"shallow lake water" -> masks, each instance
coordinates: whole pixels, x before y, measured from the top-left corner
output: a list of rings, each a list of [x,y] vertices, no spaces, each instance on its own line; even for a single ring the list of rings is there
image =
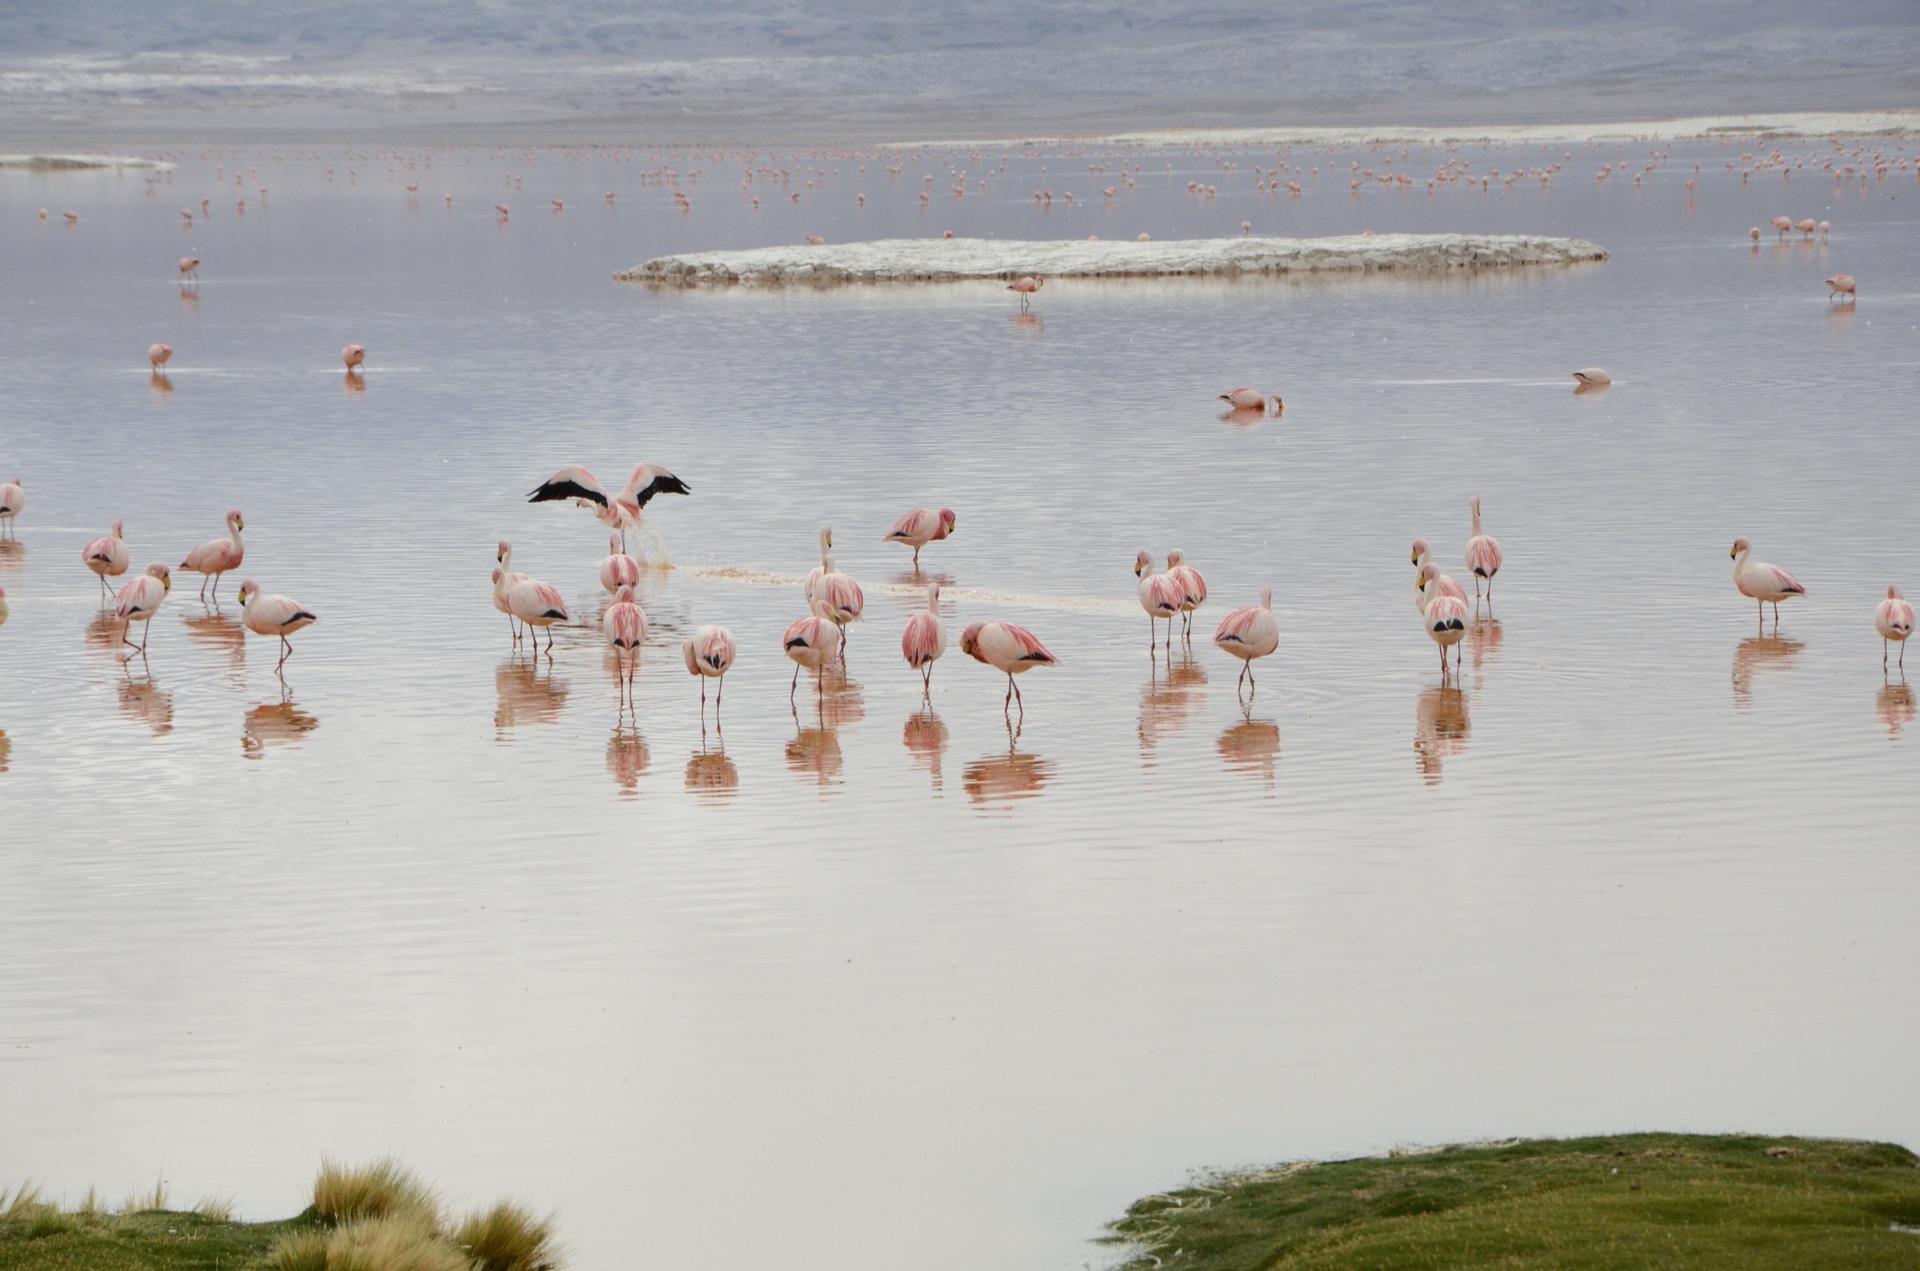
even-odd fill
[[[1112,153],[778,154],[747,191],[737,153],[182,148],[170,172],[0,173],[0,478],[23,477],[29,502],[0,558],[11,618],[0,631],[0,1176],[113,1195],[162,1173],[178,1201],[221,1192],[262,1218],[296,1211],[319,1157],[399,1152],[463,1203],[505,1194],[557,1210],[581,1268],[632,1264],[1073,1268],[1105,1219],[1192,1169],[1490,1136],[1664,1128],[1862,1135],[1920,1145],[1915,694],[1882,664],[1871,613],[1889,581],[1920,587],[1912,545],[1920,327],[1919,181],[1728,172],[1754,144],[1682,143],[1635,188],[1652,146],[1462,147],[1474,170],[1565,163],[1553,186],[1423,185],[1445,154],[1393,152],[1421,183],[1348,193],[1349,163],[1380,169],[1385,151],[1295,152],[1301,199],[1253,190],[1275,153],[1138,152],[1132,189]],[[941,233],[1021,238],[1233,235],[1462,230],[1582,235],[1612,250],[1605,264],[1477,274],[1048,283],[1028,314],[997,284],[678,292],[611,283],[610,273],[671,250]],[[670,466],[694,491],[647,508],[649,642],[627,720],[595,627],[606,531],[584,511],[523,496],[568,462],[617,482],[642,459]],[[926,701],[897,644],[923,583],[882,536],[901,511],[952,506],[958,530],[922,561],[948,587],[948,628],[999,617],[1030,626],[1062,661],[1023,677],[1024,719],[1003,716],[1004,677],[949,649]],[[79,548],[121,517],[136,570],[217,535],[228,506],[245,512],[247,563],[208,607],[179,573],[142,659],[121,658]],[[780,644],[823,523],[869,599],[842,681],[794,695]],[[1475,493],[1507,562],[1449,678],[1415,616],[1407,545],[1424,535],[1457,578]],[[1131,563],[1181,547],[1211,585],[1190,649],[1151,659]],[[497,539],[573,605],[550,661],[514,651],[487,584]],[[1213,625],[1272,585],[1283,639],[1245,705]],[[242,575],[317,611],[287,667],[236,623]],[[1808,586],[1763,632],[1729,577],[1736,535]],[[741,642],[718,720],[680,664],[679,637],[714,621]],[[1227,420],[1213,395],[1248,383],[1285,397],[1281,418]],[[1747,241],[1775,213],[1831,219],[1826,238]],[[1607,393],[1575,395],[1569,371],[1597,364],[1617,380]],[[1858,276],[1857,304],[1829,304],[1823,277]],[[177,349],[163,382],[144,363],[154,340]],[[370,349],[363,379],[340,370],[347,341]]]

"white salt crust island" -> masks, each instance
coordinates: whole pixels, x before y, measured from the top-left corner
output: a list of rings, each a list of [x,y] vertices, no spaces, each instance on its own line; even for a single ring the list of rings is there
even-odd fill
[[[1189,276],[1345,271],[1474,269],[1600,261],[1609,255],[1604,248],[1585,240],[1517,235],[1381,234],[1310,238],[1233,238],[1159,241],[1083,240],[1034,242],[988,239],[900,239],[840,244],[786,246],[665,256],[613,275],[616,281],[700,285],[808,283],[818,285],[907,281],[939,282],[978,279],[1012,279],[1028,273],[1052,278]]]

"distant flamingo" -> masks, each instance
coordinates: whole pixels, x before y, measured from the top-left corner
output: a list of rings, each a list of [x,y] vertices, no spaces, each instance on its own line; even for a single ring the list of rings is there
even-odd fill
[[[1575,370],[1572,374],[1581,387],[1596,387],[1610,385],[1612,381],[1610,374],[1602,369],[1596,367]]]
[[[994,667],[1008,676],[1008,692],[1003,709],[1018,700],[1023,715],[1025,705],[1013,677],[1037,666],[1058,665],[1058,661],[1032,633],[1014,624],[994,621],[973,623],[964,629],[959,642],[960,651],[980,662]]]
[[[1887,666],[1888,642],[1897,642],[1902,646],[1898,666],[1904,670],[1904,645],[1913,633],[1915,617],[1913,606],[1905,600],[1898,586],[1889,585],[1886,598],[1877,607],[1875,619],[1876,629],[1883,639],[1883,672]]]
[[[341,355],[344,366],[350,371],[360,368],[364,363],[367,350],[363,345],[349,343],[343,347]]]
[[[647,627],[644,611],[634,598],[634,588],[630,585],[622,585],[615,592],[613,603],[609,605],[602,618],[602,632],[624,672],[621,678],[623,704],[631,701],[634,674],[645,639]]]
[[[170,345],[163,343],[157,343],[149,347],[148,354],[151,369],[156,372],[160,371],[172,357],[174,351]]]
[[[1749,232],[1750,239],[1756,243],[1758,242],[1761,236],[1761,230],[1757,227],[1752,227]]]
[[[1479,600],[1481,580],[1485,579],[1487,600],[1491,599],[1492,580],[1501,567],[1503,557],[1497,540],[1482,532],[1480,498],[1476,495],[1469,500],[1472,511],[1472,536],[1465,547],[1465,562],[1476,581],[1475,599]]]
[[[218,581],[225,572],[239,568],[244,558],[244,546],[240,534],[245,525],[239,510],[229,510],[225,518],[229,533],[228,538],[211,540],[193,549],[178,567],[182,570],[202,574],[201,600],[207,600],[207,586],[210,579],[213,589],[213,601],[217,604]]]
[[[1448,649],[1458,645],[1466,636],[1467,603],[1461,598],[1450,595],[1437,595],[1430,599],[1423,613],[1423,623],[1431,639],[1439,646],[1443,677],[1448,667]],[[1453,661],[1458,665],[1458,653]]]
[[[809,245],[816,246],[825,246],[825,240],[822,236],[816,235],[806,235],[805,240]]]
[[[498,220],[505,221],[509,219],[509,210],[506,204],[495,204],[494,209],[496,212]]]
[[[1239,387],[1218,395],[1219,400],[1226,401],[1235,409],[1257,410],[1266,411],[1270,406],[1273,414],[1278,415],[1282,413],[1284,405],[1280,397],[1264,394],[1261,390],[1249,387]]]
[[[201,262],[200,258],[191,256],[181,258],[178,264],[178,271],[184,277],[189,276],[197,279],[197,273],[198,267]]]
[[[1151,554],[1143,550],[1137,554],[1135,572],[1140,579],[1137,590],[1140,605],[1150,618],[1150,651],[1157,644],[1157,620],[1162,619],[1169,621],[1167,647],[1170,655],[1171,635],[1173,620],[1180,612],[1186,595],[1179,583],[1167,575],[1154,573]]]
[[[1793,222],[1789,217],[1782,215],[1771,218],[1771,224],[1783,238],[1792,230]]]
[[[1271,607],[1272,591],[1270,587],[1262,589],[1259,605],[1234,609],[1224,617],[1213,638],[1216,645],[1228,654],[1242,659],[1244,664],[1240,679],[1236,681],[1237,691],[1242,681],[1252,681],[1252,664],[1255,659],[1271,655],[1277,650],[1279,635],[1277,621]]]
[[[11,539],[15,536],[14,519],[24,508],[24,492],[21,478],[17,477],[4,484],[0,484],[0,522],[4,522],[6,533],[5,537]]]
[[[1191,615],[1205,602],[1208,593],[1205,581],[1198,571],[1185,563],[1184,553],[1177,549],[1167,553],[1167,575],[1182,592],[1183,637],[1191,639]]]
[[[936,583],[928,587],[926,610],[912,616],[904,628],[901,644],[903,656],[910,667],[921,671],[923,676],[923,694],[930,692],[930,677],[933,664],[943,655],[946,645],[946,634],[939,612],[940,585]]]
[[[823,560],[822,571],[815,593],[810,599],[810,606],[816,616],[829,620],[841,629],[840,657],[844,663],[846,651],[845,628],[848,624],[862,620],[864,605],[864,591],[855,580],[837,571],[833,557],[829,555]]]
[[[171,589],[170,572],[165,564],[154,564],[142,575],[126,583],[116,595],[116,617],[122,622],[122,642],[145,656],[147,640],[150,636],[150,626],[143,634],[143,641],[136,647],[130,639],[130,628],[133,621],[150,622]]]
[[[703,713],[706,696],[705,678],[713,678],[719,681],[715,692],[716,718],[724,688],[724,677],[736,659],[736,644],[732,634],[725,626],[703,625],[682,641],[683,657],[689,673],[701,677],[701,702]]]
[[[956,520],[954,510],[943,508],[937,511],[921,508],[906,513],[896,522],[883,541],[901,543],[913,548],[913,566],[917,571],[919,550],[930,542],[943,540],[954,531]]]
[[[1767,563],[1749,560],[1751,545],[1745,537],[1739,537],[1733,544],[1729,555],[1736,559],[1733,576],[1737,589],[1744,595],[1756,599],[1763,622],[1766,603],[1774,604],[1775,623],[1777,628],[1779,602],[1791,596],[1805,595],[1805,589],[1792,574],[1785,570]]]
[[[1844,296],[1851,301],[1857,297],[1855,280],[1852,276],[1845,274],[1836,274],[1826,279],[1825,283],[1830,289],[1830,302],[1835,297]]]
[[[1430,562],[1421,566],[1416,575],[1416,603],[1424,616],[1433,602],[1442,598],[1465,601],[1466,595],[1463,586],[1450,576],[1440,573],[1436,565]]]
[[[295,601],[283,595],[263,594],[256,580],[249,579],[242,582],[239,594],[244,626],[258,635],[279,637],[283,650],[275,669],[280,670],[293,651],[287,637],[317,620],[317,616]]]
[[[1023,311],[1028,308],[1030,297],[1044,285],[1044,276],[1020,276],[1005,288],[1020,293],[1020,306]]]
[[[816,616],[812,616],[795,621],[783,634],[783,647],[787,656],[797,664],[790,690],[790,703],[796,690],[800,668],[815,670],[818,691],[824,695],[824,669],[839,657],[841,646],[841,629],[829,620]]]
[[[644,463],[635,468],[626,485],[612,496],[589,471],[579,465],[566,466],[528,494],[528,502],[533,503],[570,499],[593,510],[597,519],[620,533],[624,545],[627,530],[639,524],[641,509],[658,494],[690,494],[690,488],[665,468]]]
[[[96,574],[100,580],[103,596],[108,592],[106,578],[122,576],[129,567],[129,557],[123,538],[123,523],[119,520],[114,520],[110,534],[89,542],[83,550],[83,562],[88,569]]]
[[[1810,218],[1804,218],[1796,223],[1796,228],[1810,239],[1816,231],[1816,222]]]
[[[609,536],[608,547],[609,554],[601,562],[599,568],[599,579],[604,589],[610,593],[616,593],[623,587],[636,587],[639,581],[640,571],[638,563],[623,551],[620,536],[616,534]]]
[[[570,617],[560,591],[550,584],[531,578],[524,578],[507,588],[506,600],[509,614],[527,626],[548,629],[548,639],[545,651],[550,660],[553,641],[551,626],[556,623],[569,621]],[[529,635],[533,651],[540,652],[537,631]]]

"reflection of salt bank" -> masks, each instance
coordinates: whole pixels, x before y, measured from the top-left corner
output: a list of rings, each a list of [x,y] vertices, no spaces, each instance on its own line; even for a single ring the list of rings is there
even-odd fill
[[[158,169],[172,168],[172,164],[143,158],[101,155],[0,154],[0,168],[24,169],[36,171],[71,171],[121,168]]]
[[[861,282],[1005,279],[1035,273],[1049,278],[1259,274],[1338,271],[1474,269],[1604,260],[1608,252],[1585,240],[1515,235],[1382,234],[1314,238],[1238,238],[1136,242],[1115,240],[1023,241],[976,239],[902,239],[816,246],[787,246],[684,254],[659,258],[614,275],[615,280],[682,284],[840,284]]]

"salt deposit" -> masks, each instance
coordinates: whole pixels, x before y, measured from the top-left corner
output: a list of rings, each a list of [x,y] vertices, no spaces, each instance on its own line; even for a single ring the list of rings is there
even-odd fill
[[[1032,273],[1052,278],[1262,274],[1301,272],[1485,268],[1605,260],[1607,251],[1594,243],[1576,239],[1512,235],[1386,234],[1311,238],[1240,238],[1162,241],[1082,240],[1035,242],[985,239],[902,239],[816,246],[784,246],[666,256],[613,275],[616,281],[704,284],[840,284],[866,282],[1006,279]]]
[[[116,168],[164,169],[173,165],[143,158],[85,154],[0,154],[0,168],[18,168],[40,171],[89,170]]]

